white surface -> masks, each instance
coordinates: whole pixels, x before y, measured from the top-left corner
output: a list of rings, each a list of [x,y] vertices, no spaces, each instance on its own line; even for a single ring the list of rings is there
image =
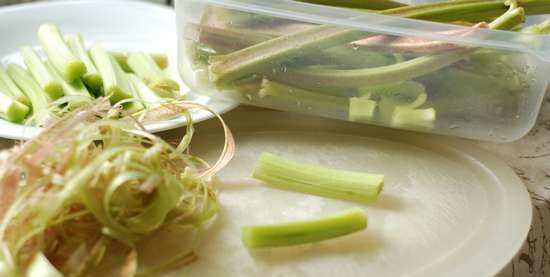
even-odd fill
[[[488,153],[471,145],[377,128],[331,121],[291,116],[280,113],[246,113],[226,118],[235,132],[238,145],[236,157],[220,175],[223,182],[220,186],[221,211],[217,220],[198,245],[199,260],[189,266],[186,276],[216,277],[221,276],[313,276],[317,277],[388,276],[420,276],[424,277],[461,276],[492,277],[509,262],[521,246],[529,230],[531,219],[531,203],[525,187],[511,169]],[[368,205],[362,205],[267,188],[250,178],[256,158],[264,150],[299,160],[326,166],[386,174],[385,187],[378,202]],[[239,228],[244,225],[267,223],[320,216],[352,207],[359,206],[365,209],[369,216],[369,228],[364,232],[312,245],[255,251],[246,250],[241,244]],[[212,145],[218,145],[219,136],[198,128],[199,136],[193,140],[201,142],[192,148],[194,153],[211,159],[219,153]],[[205,122],[209,126],[215,127],[215,123]]]
[[[0,8],[0,36],[2,43],[0,43],[0,61],[5,65],[10,62],[21,62],[18,52],[21,47],[28,45],[34,46],[38,44],[36,33],[39,25],[46,22],[56,23],[65,32],[80,32],[88,43],[93,42],[99,42],[106,48],[111,50],[126,51],[144,50],[142,51],[169,53],[171,66],[176,69],[176,35],[175,16],[173,10],[163,6],[141,2],[129,1],[72,1],[41,2]],[[25,139],[33,136],[39,129],[10,123],[0,119],[0,137],[15,139]],[[217,101],[205,96],[201,96],[191,93],[188,99],[207,104],[218,113],[222,113],[235,107],[234,103]],[[145,126],[150,131],[155,132],[170,129],[184,125],[186,120],[182,117]],[[209,112],[194,110],[192,114],[194,122],[202,121],[211,117]]]

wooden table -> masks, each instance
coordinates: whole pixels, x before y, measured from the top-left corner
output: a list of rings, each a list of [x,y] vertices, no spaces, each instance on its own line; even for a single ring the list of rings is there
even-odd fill
[[[550,160],[550,96],[547,95],[544,102],[535,127],[530,132],[527,136],[515,142],[503,144],[485,143],[477,143],[481,146],[507,162],[522,179],[530,192],[533,203],[533,222],[527,240],[519,253],[498,277],[535,277],[550,276]]]

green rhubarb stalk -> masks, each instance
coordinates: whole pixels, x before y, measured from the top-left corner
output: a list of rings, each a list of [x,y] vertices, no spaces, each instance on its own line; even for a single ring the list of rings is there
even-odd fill
[[[373,121],[377,105],[376,101],[372,100],[365,96],[360,97],[351,97],[349,100],[349,111],[348,118],[350,121],[361,122],[371,122]]]
[[[41,59],[32,48],[28,47],[22,47],[21,54],[26,65],[31,74],[40,86],[46,93],[51,100],[54,100],[64,95],[63,88],[60,83],[46,67],[44,63]]]
[[[358,9],[377,10],[382,10],[399,7],[406,6],[406,4],[401,3],[389,0],[367,0],[369,1],[361,0],[340,0],[336,1],[330,0],[297,0],[297,1],[316,4],[331,6],[350,8]]]
[[[466,54],[471,53],[472,50],[467,49],[443,54],[424,56],[409,60],[404,62],[378,67],[359,69],[313,69],[309,68],[295,69],[289,69],[283,73],[269,74],[270,78],[292,84],[306,83],[321,87],[326,86],[340,88],[352,88],[396,82],[410,79],[427,74],[454,63],[464,58]]]
[[[13,96],[16,100],[26,105],[26,106],[30,106],[31,105],[31,101],[29,99],[14,82],[11,78],[7,73],[4,68],[0,67],[0,90],[8,93]]]
[[[389,65],[371,68],[355,69],[314,69],[308,68],[288,69],[281,73],[278,71],[268,74],[272,79],[283,81],[290,84],[298,84],[302,83],[313,84],[320,87],[325,86],[340,88],[350,88],[383,84],[397,82],[412,79],[440,69],[461,60],[477,49],[473,48],[467,48],[447,53],[423,56],[406,61]],[[510,28],[517,25],[523,21],[524,17],[524,13],[523,8],[512,8],[489,24],[490,29],[503,29]]]
[[[323,94],[324,93],[315,92],[293,87],[265,79],[263,79],[259,94],[261,98],[272,98],[284,101],[290,105],[298,105],[298,106],[310,109],[314,108],[326,110],[327,109],[342,110],[346,110],[349,102],[348,98]]]
[[[363,230],[367,228],[368,222],[366,213],[361,208],[353,208],[343,212],[315,219],[276,224],[247,226],[242,227],[241,232],[242,241],[247,248],[258,248],[288,246],[308,243],[317,242],[349,234]]]
[[[421,109],[416,109],[411,107],[403,106],[398,106],[394,108],[394,110],[391,119],[390,125],[397,128],[418,129],[433,129],[436,117],[436,113],[435,109],[431,108]]]
[[[10,64],[7,69],[7,73],[15,83],[31,101],[33,113],[37,114],[47,110],[48,108],[48,104],[50,101],[46,94],[39,85],[30,74],[27,70],[20,66],[15,64]]]
[[[136,52],[129,55],[127,60],[128,64],[134,73],[147,83],[149,87],[155,91],[162,94],[166,96],[171,96],[172,92],[179,91],[179,84],[175,81],[170,78],[169,75],[158,66],[150,55],[142,52]]]
[[[128,64],[128,60],[127,62],[128,57],[125,53],[119,52],[110,52],[110,53],[115,59],[119,64],[124,71],[128,73],[134,73]],[[165,69],[168,67],[169,63],[167,55],[160,53],[148,53],[151,57],[160,68],[161,69]]]
[[[101,89],[103,84],[101,76],[98,71],[96,67],[90,57],[86,49],[81,35],[77,33],[78,34],[69,34],[65,35],[65,40],[69,48],[74,55],[85,64],[87,71],[82,77],[82,79],[87,86],[96,94],[100,94]]]
[[[49,71],[60,83],[63,88],[65,95],[70,96],[81,96],[69,102],[69,107],[76,108],[90,102],[93,98],[81,79],[77,79],[71,83],[67,82],[55,69],[53,65],[47,60],[45,64]]]
[[[198,25],[200,26],[189,26],[193,32],[199,32],[199,42],[203,45],[211,48],[213,53],[221,56],[210,56],[210,62],[215,64],[217,59],[226,59],[220,54],[225,54],[242,49],[267,40],[275,38],[277,36],[252,30],[229,28],[219,28],[208,26]],[[323,63],[344,65],[354,67],[370,67],[390,64],[394,60],[388,56],[374,52],[363,51],[359,52],[351,47],[346,45],[340,45],[325,50],[318,53],[313,53],[296,59],[293,63],[300,64],[316,64]],[[358,59],[358,55],[362,56]]]
[[[58,28],[53,24],[44,24],[39,27],[38,36],[40,43],[43,49],[52,63],[67,81],[71,82],[82,76],[86,73],[86,65],[80,60],[73,55],[62,36]]]
[[[158,94],[149,88],[139,77],[134,74],[128,74],[127,76],[133,87],[133,90],[139,99],[141,99],[146,107],[151,107],[159,104],[160,103],[166,102],[166,100],[158,95]]]
[[[210,66],[211,80],[223,83],[271,68],[276,66],[281,62],[312,52],[351,42],[369,36],[364,31],[326,25],[322,25],[300,32],[275,38],[240,50],[226,55],[218,59]],[[442,21],[449,21],[458,20],[466,14],[489,10],[495,15],[506,12],[507,6],[503,1],[491,1],[454,0],[442,3],[434,3],[384,10],[381,14],[401,16],[411,18]],[[550,8],[550,0],[525,0],[520,2],[530,8],[530,12],[535,13]]]
[[[103,81],[103,91],[104,95],[108,96],[112,104],[114,104],[124,99],[131,98],[131,88],[130,84],[126,78],[125,73],[112,56],[109,55],[107,51],[97,44],[94,44],[90,49],[90,55],[100,74]]]
[[[22,122],[30,111],[29,107],[18,101],[10,94],[4,91],[0,87],[0,115],[7,120],[11,122],[18,123]]]
[[[256,165],[253,175],[253,177],[266,183],[266,185],[286,190],[294,191],[326,197],[359,202],[371,202],[376,200],[383,187],[384,181],[384,176],[382,175],[348,171],[328,168],[312,165],[305,164],[294,161],[268,153],[262,153]]]

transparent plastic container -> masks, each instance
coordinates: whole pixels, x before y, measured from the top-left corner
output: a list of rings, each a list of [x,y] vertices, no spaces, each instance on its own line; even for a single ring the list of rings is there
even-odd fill
[[[195,91],[217,98],[236,100],[240,103],[388,127],[500,142],[516,140],[526,134],[534,124],[548,84],[550,52],[549,36],[488,29],[486,25],[463,26],[432,22],[284,0],[176,0],[179,52],[179,72],[185,82]],[[534,16],[527,19],[530,24],[543,21],[547,16]]]

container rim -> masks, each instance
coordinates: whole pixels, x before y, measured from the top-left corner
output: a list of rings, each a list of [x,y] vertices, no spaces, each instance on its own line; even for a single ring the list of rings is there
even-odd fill
[[[242,11],[293,20],[347,27],[370,32],[384,33],[399,36],[409,36],[430,40],[441,40],[464,45],[493,48],[528,53],[538,57],[546,62],[550,62],[550,35],[540,35],[489,29],[479,28],[474,32],[467,32],[471,27],[413,19],[373,13],[367,13],[343,8],[319,5],[289,0],[190,0]],[[458,36],[448,32],[449,30],[465,31],[469,34],[463,36]],[[188,0],[178,0],[179,2]]]

